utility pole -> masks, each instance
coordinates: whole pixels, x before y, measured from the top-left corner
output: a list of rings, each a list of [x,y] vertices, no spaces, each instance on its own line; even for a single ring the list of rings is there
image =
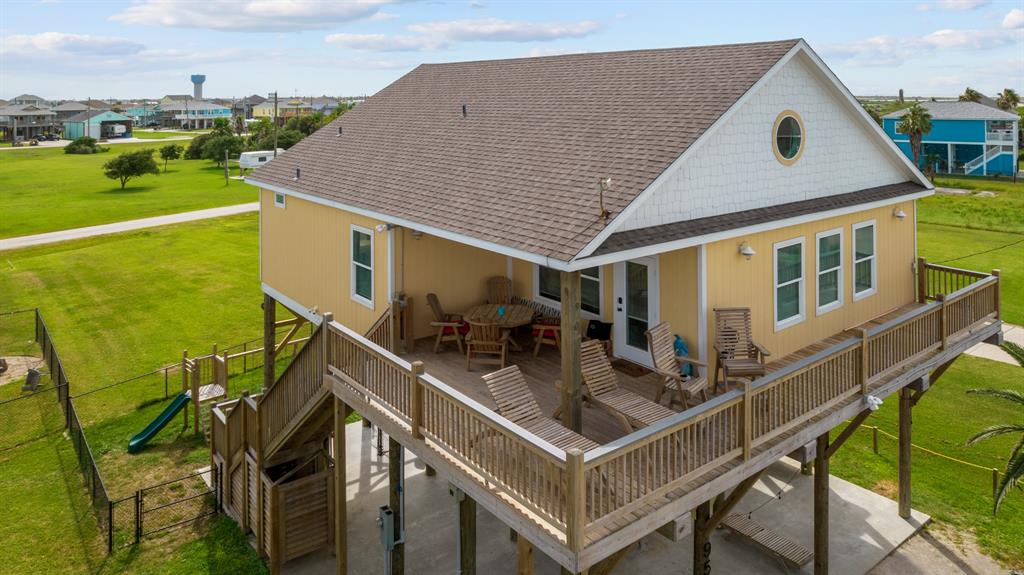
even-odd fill
[[[267,96],[273,96],[274,106],[274,153],[273,157],[276,158],[277,154],[278,144],[278,93],[279,92],[275,91]]]

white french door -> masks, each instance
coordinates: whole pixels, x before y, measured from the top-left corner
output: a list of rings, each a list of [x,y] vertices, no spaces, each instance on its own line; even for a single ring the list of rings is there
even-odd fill
[[[616,356],[648,366],[652,365],[645,334],[648,329],[659,322],[659,293],[658,256],[653,256],[616,263],[614,275],[614,352]]]

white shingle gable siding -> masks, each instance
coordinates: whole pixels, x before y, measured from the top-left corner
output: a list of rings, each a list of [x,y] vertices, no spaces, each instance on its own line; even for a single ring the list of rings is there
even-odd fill
[[[817,73],[803,55],[797,55],[783,66],[683,163],[677,165],[619,229],[626,230],[835,195],[883,185],[904,182],[912,178],[891,152],[878,144],[863,122]],[[772,146],[772,129],[778,114],[788,108],[801,115],[805,129],[803,154],[793,166],[785,166],[776,160]]]

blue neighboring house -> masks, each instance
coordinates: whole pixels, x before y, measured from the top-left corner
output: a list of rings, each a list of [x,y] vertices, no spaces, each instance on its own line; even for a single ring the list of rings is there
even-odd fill
[[[928,101],[920,103],[932,116],[932,130],[923,136],[919,162],[922,168],[929,157],[936,161],[935,172],[942,173],[977,175],[993,175],[998,174],[1013,176],[1017,167],[1019,118],[1016,114],[974,102],[946,101]],[[883,128],[908,158],[914,158],[907,135],[899,132],[896,127],[907,110],[901,110],[883,116]]]

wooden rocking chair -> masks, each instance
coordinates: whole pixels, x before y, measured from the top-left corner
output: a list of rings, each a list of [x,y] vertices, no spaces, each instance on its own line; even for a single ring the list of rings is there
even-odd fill
[[[487,279],[487,303],[491,304],[506,305],[511,304],[512,296],[512,279],[502,276],[495,276]]]
[[[677,413],[662,405],[635,393],[619,388],[617,376],[605,353],[603,343],[597,339],[581,343],[581,367],[583,383],[588,390],[590,399],[610,411],[619,421],[627,433],[650,425]]]
[[[575,448],[586,451],[599,447],[599,444],[563,426],[560,422],[543,414],[518,366],[513,365],[498,371],[482,376],[495,403],[500,414],[506,418],[555,446],[564,450]]]
[[[471,371],[473,362],[498,365],[503,369],[506,365],[509,336],[508,332],[501,329],[496,323],[478,323],[469,321],[470,331],[466,338],[467,371]]]
[[[440,347],[444,342],[453,341],[456,343],[460,354],[463,353],[463,349],[462,340],[464,335],[468,333],[469,327],[467,323],[463,320],[461,315],[445,313],[435,293],[427,293],[427,301],[435,319],[430,325],[438,329],[434,347],[434,353],[438,353]]]
[[[749,378],[761,377],[766,373],[765,358],[771,355],[765,348],[753,341],[751,322],[751,310],[747,308],[714,308],[716,335],[714,346],[716,355],[715,362],[715,391],[718,392],[719,370],[724,374],[722,379],[727,389],[729,376]]]
[[[707,378],[701,375],[693,376],[682,375],[680,369],[683,364],[692,364],[695,370],[699,367],[706,368],[706,364],[693,358],[676,356],[674,346],[672,330],[669,322],[662,322],[645,332],[655,371],[662,379],[655,396],[655,402],[660,403],[663,394],[666,390],[670,393],[669,406],[672,402],[673,392],[682,405],[684,410],[689,408],[690,402],[698,393],[702,395],[703,400],[707,401]]]

